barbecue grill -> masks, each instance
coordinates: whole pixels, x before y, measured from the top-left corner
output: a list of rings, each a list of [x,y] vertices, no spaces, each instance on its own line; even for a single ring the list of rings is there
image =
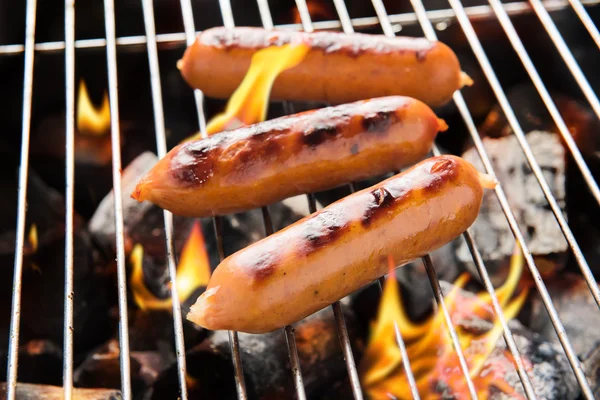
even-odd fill
[[[121,159],[117,52],[125,48],[145,46],[148,58],[156,144],[159,158],[166,154],[167,148],[159,54],[162,45],[191,45],[197,34],[191,0],[181,0],[180,4],[185,32],[156,34],[153,0],[141,0],[146,35],[116,37],[114,0],[104,0],[104,18],[106,37],[75,40],[75,0],[65,0],[65,41],[36,42],[36,0],[27,0],[25,44],[0,44],[0,58],[24,53],[22,124],[18,201],[17,228],[8,361],[8,399],[16,399],[23,258],[26,236],[25,225],[34,65],[36,54],[44,52],[64,52],[66,71],[65,91],[66,101],[66,244],[65,249],[63,386],[65,399],[73,398],[73,273],[75,267],[73,262],[75,147],[75,49],[96,49],[106,51],[111,120],[112,156],[112,173],[114,190],[119,307],[120,321],[128,321],[126,270],[121,183]],[[497,19],[547,108],[596,202],[600,203],[600,189],[514,27],[511,17],[531,13],[537,16],[594,113],[600,119],[600,102],[550,15],[554,11],[572,9],[599,48],[600,35],[587,10],[597,6],[597,0],[557,0],[502,3],[498,0],[489,0],[489,5],[463,6],[460,0],[449,0],[450,8],[427,11],[422,0],[411,0],[413,12],[389,15],[382,0],[372,0],[375,17],[351,18],[344,0],[333,0],[338,19],[313,23],[306,0],[295,0],[301,23],[274,26],[268,0],[256,0],[260,19],[266,29],[291,29],[309,31],[324,29],[340,29],[347,33],[365,29],[382,31],[387,36],[395,36],[400,28],[411,25],[420,26],[425,37],[437,40],[436,26],[441,31],[450,20],[459,24],[521,147],[578,264],[596,303],[600,306],[600,289],[526,139],[522,129],[472,24],[476,20]],[[585,399],[595,398],[592,390],[516,219],[500,182],[495,192],[508,223],[523,252],[526,263]],[[536,394],[517,345],[494,291],[491,279],[472,235],[467,230],[464,237],[486,290],[491,296],[493,309],[502,326],[505,340],[510,351],[527,397],[534,400]],[[471,399],[477,395],[449,313],[444,302],[444,295],[431,258],[426,256],[423,261],[438,307],[443,313]],[[343,313],[339,302],[332,305],[339,338],[354,398],[362,399],[363,395]],[[187,400],[186,361],[180,302],[176,288],[173,284],[171,293],[180,396]],[[495,175],[493,165],[486,151],[463,95],[457,91],[453,99],[488,174]],[[128,323],[119,323],[121,390],[124,399],[132,399],[129,332]],[[297,399],[306,398],[293,327],[284,328]],[[229,332],[237,395],[241,400],[248,397],[244,380],[244,361],[240,352],[237,332]],[[169,277],[176,277],[176,264],[173,240],[173,216],[165,210],[164,223]],[[396,326],[396,339],[402,354],[402,361],[414,399],[420,399],[402,335]],[[236,11],[228,0],[218,0],[224,27],[233,28]],[[197,89],[194,93],[199,129],[204,133],[206,126],[203,95]],[[226,257],[220,217],[213,220],[220,260]],[[274,231],[269,209],[265,206],[262,210],[266,234]],[[307,194],[308,209],[313,213],[318,206],[313,194]],[[289,111],[293,105],[284,104]],[[433,154],[440,153],[436,146]]]

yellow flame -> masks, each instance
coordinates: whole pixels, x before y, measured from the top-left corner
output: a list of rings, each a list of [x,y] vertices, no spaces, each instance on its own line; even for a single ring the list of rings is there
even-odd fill
[[[32,224],[29,231],[28,236],[28,241],[31,247],[33,253],[36,253],[38,249],[38,235],[37,228],[36,224]]]
[[[400,399],[412,398],[408,381],[403,368],[402,357],[395,338],[395,323],[406,344],[407,351],[419,392],[424,399],[439,399],[443,395],[436,390],[437,383],[442,382],[454,395],[467,392],[466,384],[459,366],[459,362],[446,329],[444,314],[439,311],[421,324],[414,324],[405,313],[397,281],[394,274],[390,274],[385,284],[377,317],[372,327],[370,338],[359,368],[360,378],[364,389],[371,399],[388,399],[394,397]],[[501,358],[489,359],[503,331],[502,326],[494,316],[489,292],[468,296],[459,290],[469,282],[469,274],[461,274],[454,283],[454,287],[445,297],[446,306],[455,325],[472,380],[480,398],[488,398],[490,386],[516,398],[521,398],[503,378],[503,371],[513,368],[511,354],[506,350]],[[525,289],[516,298],[510,300],[516,289],[523,269],[523,256],[517,247],[511,259],[509,275],[505,283],[495,291],[507,321],[515,317],[521,309],[528,293]],[[458,323],[474,316],[493,322],[491,329],[483,333],[474,333]]]
[[[197,288],[207,285],[211,275],[210,264],[199,220],[195,220],[190,234],[182,250],[179,261],[176,281],[179,297],[183,300],[187,299]]]
[[[88,91],[84,80],[81,80],[79,84],[77,107],[77,128],[79,133],[92,136],[101,136],[107,134],[110,130],[110,123],[111,121],[109,99],[106,91],[104,94],[102,105],[99,108],[93,105],[89,97]]]
[[[177,289],[180,302],[184,302],[197,289],[208,284],[211,273],[208,255],[206,251],[204,239],[201,229],[200,223],[196,221],[184,246],[177,268],[175,282]],[[149,291],[144,282],[143,267],[143,246],[136,243],[129,258],[132,264],[132,272],[130,280],[134,300],[141,310],[164,310],[171,309],[172,305],[171,297],[164,299],[159,298]]]
[[[310,48],[306,43],[299,43],[280,46],[268,47],[257,52],[253,55],[250,66],[242,82],[231,97],[228,102],[224,112],[214,117],[208,124],[206,130],[208,135],[264,121],[266,117],[269,102],[269,98],[274,81],[283,71],[295,67],[305,58]],[[200,132],[185,140],[194,140],[200,138]]]

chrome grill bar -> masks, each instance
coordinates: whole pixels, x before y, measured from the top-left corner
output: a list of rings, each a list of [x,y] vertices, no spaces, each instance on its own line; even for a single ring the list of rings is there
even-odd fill
[[[548,313],[571,366],[574,371],[579,384],[586,398],[593,398],[590,387],[586,379],[580,363],[566,334],[564,327],[535,263],[503,190],[501,184],[496,187],[495,192],[512,231],[521,248],[529,270]],[[503,91],[475,32],[460,2],[455,0],[449,0],[451,6],[454,10],[465,35],[489,82],[501,106],[515,133],[522,131]],[[454,99],[467,125],[470,133],[487,173],[495,177],[493,166],[483,146],[482,140],[477,132],[465,102],[460,94],[455,92]],[[525,146],[519,141],[523,148],[529,148],[525,140]]]
[[[478,397],[471,377],[469,373],[469,368],[466,362],[455,327],[445,304],[444,297],[438,278],[429,255],[426,255],[422,260],[432,288],[436,302],[443,314],[446,326],[452,342],[453,347],[456,352],[459,362],[471,399],[477,399]],[[395,33],[389,19],[385,6],[381,0],[371,0],[380,22],[384,34],[389,37],[395,37]],[[434,154],[439,152],[434,145]],[[434,34],[433,28],[429,27],[430,31]]]
[[[543,83],[516,32],[509,19],[508,15],[502,12],[500,7],[495,8],[498,13],[498,17],[508,36],[524,65],[541,97],[558,128],[560,133],[568,147],[590,190],[596,200],[600,205],[600,190],[581,154],[575,142],[550,95]],[[497,5],[496,0],[490,0],[491,4]]]
[[[336,327],[348,373],[354,399],[359,400],[363,399],[362,390],[348,332],[343,313],[341,304],[338,300],[332,306]],[[304,31],[311,33],[314,29],[312,20],[308,11],[308,6],[305,0],[296,0],[296,4],[302,23]],[[316,212],[316,200],[314,195],[308,195],[307,197],[310,214]],[[349,184],[351,194],[356,191],[353,182]]]
[[[429,255],[427,255],[422,259],[433,291],[436,302],[440,310],[442,311],[448,332],[451,338],[453,346],[457,354],[462,372],[464,376],[471,399],[476,400],[478,397],[470,375],[468,366],[465,359],[456,330],[452,321],[444,300],[444,294],[442,290],[436,273]]]
[[[574,57],[551,18],[549,14],[544,8],[540,0],[530,0],[532,7],[558,50],[560,54],[595,113],[598,118],[600,118],[600,103],[597,97]],[[497,3],[495,9],[498,5],[501,9],[501,2],[493,1]],[[500,9],[500,13],[504,12]]]
[[[239,343],[238,333],[233,331],[228,331],[229,340],[236,385],[236,389],[239,399],[243,400],[247,399],[247,393]],[[190,0],[181,0],[182,14],[185,26],[186,42],[188,46],[193,44],[195,39],[195,30],[193,18],[193,11]],[[203,95],[201,91],[196,89],[194,93],[200,128],[200,132],[203,138],[207,136],[206,129],[206,120],[203,105]],[[219,254],[219,262],[225,258],[223,242],[223,238],[221,230],[221,217],[213,217],[213,221]],[[232,17],[229,19],[230,14],[223,16],[225,22],[232,23]]]
[[[394,330],[397,343],[401,352],[403,369],[406,375],[413,399],[419,400],[420,397],[408,355],[405,343],[396,322],[394,320]],[[334,5],[341,23],[342,28],[345,33],[354,33],[354,28],[350,19],[347,7],[343,0],[334,0]],[[355,391],[360,389],[360,382],[355,367],[353,372],[349,367],[349,371],[351,378],[351,382]],[[384,279],[382,278],[378,281],[380,290],[383,291],[384,283]],[[354,184],[351,184],[351,192],[355,192]],[[347,357],[351,357],[353,362],[353,355],[352,353]],[[356,377],[353,377],[353,373],[356,373]]]
[[[15,399],[17,374],[21,291],[23,262],[34,51],[65,51],[66,79],[66,172],[65,303],[63,376],[64,398],[71,399],[73,383],[73,284],[74,134],[75,118],[74,83],[74,48],[107,48],[113,160],[112,168],[115,197],[115,217],[120,324],[119,332],[122,393],[124,399],[131,399],[131,387],[122,204],[120,171],[121,167],[116,50],[118,46],[147,45],[158,156],[163,157],[167,153],[158,56],[158,44],[169,42],[192,44],[196,36],[190,0],[181,0],[185,33],[157,35],[154,26],[154,12],[152,0],[142,0],[146,35],[116,38],[114,22],[114,0],[105,0],[106,39],[74,40],[74,0],[65,0],[65,42],[35,43],[35,24],[36,0],[28,0],[27,7],[25,45],[0,45],[0,54],[25,54],[22,137],[18,196],[17,227],[7,380],[8,384],[7,399]],[[600,203],[600,191],[512,25],[509,16],[530,11],[530,7],[519,3],[502,4],[499,0],[489,0],[491,6],[464,7],[458,0],[449,0],[452,10],[426,11],[420,0],[410,0],[416,13],[388,15],[381,0],[372,0],[378,17],[351,19],[343,0],[333,0],[340,20],[312,23],[306,0],[296,0],[302,23],[278,26],[278,28],[313,30],[342,28],[348,34],[357,27],[380,25],[386,35],[395,36],[393,23],[419,23],[427,38],[435,41],[436,35],[431,22],[457,18],[513,130],[573,252],[596,302],[600,305],[600,291],[571,231],[546,182],[503,90],[469,20],[497,16],[568,145],[594,196]],[[594,398],[591,389],[514,216],[501,185],[495,191],[508,222],[522,250],[528,267],[585,398]],[[494,291],[491,280],[472,236],[467,230],[464,236],[484,285],[491,297],[493,309],[503,328],[504,337],[511,352],[528,399],[535,399],[533,387],[525,369],[523,360]],[[599,118],[600,104],[547,12],[568,7],[565,1],[548,1],[532,0],[535,11]],[[430,256],[422,258],[438,305],[442,311],[465,377],[471,398],[478,398],[439,284]],[[172,285],[173,312],[179,383],[182,399],[187,399],[185,352],[180,304],[176,287]],[[355,399],[362,399],[362,393],[348,334],[339,302],[332,305]],[[490,175],[495,176],[492,165],[461,93],[456,91],[453,98],[465,122],[486,170]],[[293,330],[289,325],[284,329],[298,399],[306,398]],[[238,398],[247,399],[237,332],[229,332]],[[173,282],[176,268],[173,240],[172,215],[165,211],[164,216],[168,270]],[[403,359],[403,364],[415,399],[419,397],[405,346],[396,325],[396,335]],[[598,32],[579,0],[568,0],[598,45]],[[200,130],[204,135],[206,126],[202,92],[194,91]],[[267,0],[257,0],[263,25],[267,29],[274,28]],[[234,27],[233,14],[229,0],[219,0],[225,27]],[[224,258],[221,218],[213,219],[220,259]],[[270,214],[266,206],[262,210],[267,236],[273,232]],[[310,212],[317,210],[314,195],[308,195]],[[595,0],[584,4],[598,4]]]
[[[106,48],[107,52],[108,86],[110,107],[111,125],[112,168],[114,199],[117,263],[119,318],[119,332],[121,383],[121,391],[124,400],[132,400],[131,383],[130,352],[129,339],[129,325],[127,298],[126,266],[124,244],[124,223],[122,197],[120,129],[116,45],[114,0],[104,0],[105,27],[107,44]]]
[[[465,7],[465,11],[471,20],[487,20],[494,16],[492,8],[486,5]],[[180,43],[189,45],[187,36],[185,32],[156,34],[157,43],[161,44],[165,43],[172,44]],[[502,4],[508,15],[514,16],[532,13],[530,4],[524,1]],[[426,11],[428,18],[433,23],[450,21],[455,20],[455,12],[451,9]],[[120,37],[116,39],[117,46],[122,47],[140,46],[144,48],[146,41],[146,35]],[[76,49],[84,49],[105,48],[106,40],[101,38],[75,40]],[[52,41],[35,44],[35,50],[41,52],[65,51],[65,41]],[[416,25],[418,21],[414,13],[405,13],[403,14],[393,14],[388,17],[393,24]],[[363,17],[350,19],[354,28],[363,29],[378,26],[379,22],[378,17]],[[569,2],[578,0],[544,0],[543,5],[548,12],[562,11],[569,6]],[[313,22],[314,29],[321,30],[333,30],[342,28],[339,20]],[[26,47],[21,44],[0,45],[0,54],[17,54],[24,53]],[[298,24],[285,24],[277,25],[277,29],[303,30],[302,23]],[[600,0],[583,0],[582,4],[588,6],[596,6],[600,4]],[[263,7],[266,0],[260,0],[259,4]]]
[[[164,111],[162,98],[160,73],[155,28],[154,6],[152,0],[142,0],[142,4],[147,41],[147,46],[150,74],[156,140],[158,157],[163,158],[167,153],[167,149],[164,116]],[[171,283],[171,294],[177,367],[181,400],[187,400],[188,396],[186,381],[186,361],[181,306],[176,283],[176,269],[175,252],[173,240],[173,215],[164,209],[163,213],[166,247],[166,257],[169,276]]]
[[[75,130],[75,61],[74,57],[75,17],[74,0],[65,0],[65,40],[66,44],[65,57],[66,126],[66,156],[65,221],[65,286],[64,290],[65,302],[64,310],[63,357],[63,378],[64,400],[71,400],[73,388],[73,337],[74,269],[73,261],[74,250],[73,246],[74,232],[74,190],[75,148],[74,142]]]
[[[15,254],[10,329],[7,375],[7,399],[12,400],[16,399],[16,391],[18,360],[20,324],[22,279],[24,242],[27,204],[26,205],[29,158],[30,130],[33,81],[36,14],[37,0],[27,0],[26,9],[25,61],[24,66],[23,92],[22,130],[18,186],[18,196],[17,225],[15,243]]]
[[[283,330],[285,335],[288,352],[290,359],[290,366],[294,381],[294,385],[296,392],[296,396],[298,400],[306,400],[306,396],[301,369],[293,327],[288,325]],[[228,28],[234,28],[235,24],[231,8],[230,0],[219,0],[224,26]],[[269,212],[268,207],[262,207],[263,223],[264,223],[266,235],[268,236],[274,233],[274,231]],[[261,16],[261,18],[270,20],[270,11],[268,15]],[[267,5],[267,11],[269,11],[268,4]]]
[[[581,1],[579,0],[569,0],[572,7],[578,16],[596,44],[600,49],[600,34],[594,23],[585,9]]]
[[[486,289],[490,296],[494,312],[503,327],[503,333],[507,346],[510,350],[522,384],[527,397],[531,400],[536,398],[532,383],[525,369],[524,362],[515,341],[511,330],[509,327],[497,297],[488,272],[485,266],[472,236],[468,230],[463,235],[471,253],[475,264]],[[426,38],[430,40],[436,40],[438,39],[432,24],[427,17],[425,9],[421,0],[411,0],[412,5]],[[467,108],[462,95],[460,92],[456,92],[454,96],[457,107],[464,113],[466,112],[468,116],[465,121],[471,134],[479,137]],[[385,14],[380,12],[381,23],[390,35],[393,35],[389,21]],[[439,153],[436,147],[433,152]],[[381,8],[385,11],[384,7],[379,7]]]
[[[296,396],[298,400],[306,400],[306,396],[298,353],[297,348],[294,331],[294,329],[290,324],[283,329],[289,354],[291,370],[294,382],[294,386],[296,391]],[[271,217],[267,207],[261,207],[265,227],[266,235],[268,236],[274,233]]]
[[[492,79],[484,67],[487,78],[497,96],[502,92],[503,99],[499,99],[506,117],[510,124],[534,174],[540,186],[575,257],[583,275],[598,306],[600,307],[600,289],[566,220],[543,175],[541,168],[537,162],[513,111],[508,102],[497,79]],[[600,205],[600,191],[593,177],[557,108],[551,98],[517,34],[508,16],[504,13],[497,0],[489,0],[497,15],[500,22],[527,70],[533,82],[561,133],[593,194]],[[490,66],[489,72],[495,76]]]

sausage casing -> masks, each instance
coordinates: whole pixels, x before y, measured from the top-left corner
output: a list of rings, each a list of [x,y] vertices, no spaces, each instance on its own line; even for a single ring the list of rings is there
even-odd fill
[[[437,118],[431,109],[422,102],[406,97],[392,96],[321,109],[279,118],[250,126],[220,133],[207,138],[181,144],[170,151],[138,184],[132,196],[140,201],[148,200],[179,215],[199,217],[237,212],[267,205],[294,195],[327,189],[352,181],[378,175],[413,164],[426,156],[438,131],[446,128],[445,123]]]
[[[301,42],[308,43],[311,48],[303,61],[295,67],[283,72],[275,81],[271,93],[271,98],[278,100],[321,101],[336,104],[383,96],[400,95],[416,98],[433,107],[441,106],[450,100],[453,93],[471,80],[461,70],[459,62],[453,51],[443,43],[429,41],[423,38],[398,37],[390,38],[382,35],[350,34],[331,32],[318,32],[268,31],[264,29],[243,27],[228,29],[221,27],[203,31],[188,49],[178,64],[183,77],[191,87],[200,89],[208,96],[228,99],[242,81],[249,67],[251,58],[257,51],[270,46]]]
[[[473,166],[463,159],[453,156],[440,156],[425,160],[408,170],[376,185],[351,195],[228,257],[214,271],[205,293],[200,296],[188,315],[188,319],[206,328],[214,330],[228,329],[252,333],[268,332],[297,321],[329,305],[373,281],[387,272],[386,258],[391,255],[398,266],[422,256],[453,240],[470,226],[476,218],[482,201],[483,187],[494,187],[493,179],[477,172]]]

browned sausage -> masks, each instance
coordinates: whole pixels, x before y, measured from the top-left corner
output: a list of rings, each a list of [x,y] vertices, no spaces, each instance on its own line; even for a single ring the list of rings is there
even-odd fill
[[[188,319],[206,328],[214,330],[228,329],[252,333],[268,332],[299,320],[359,289],[387,272],[386,256],[392,255],[398,266],[426,254],[453,240],[470,226],[476,218],[482,201],[483,187],[494,187],[492,177],[478,173],[466,160],[452,156],[440,156],[425,160],[412,168],[379,184],[351,195],[228,257],[217,267],[209,282],[206,292],[200,296],[188,315]]]
[[[402,97],[387,97],[316,110],[272,120],[251,126],[217,134],[208,138],[182,144],[170,151],[138,184],[132,196],[139,201],[148,200],[176,214],[199,217],[237,212],[266,205],[297,194],[323,190],[348,182],[382,174],[415,163],[426,156],[438,131],[446,127],[425,104],[413,99]]]
[[[449,101],[454,92],[470,82],[469,77],[462,73],[457,57],[451,49],[441,42],[432,42],[422,38],[397,37],[389,38],[381,35],[351,34],[328,32],[309,33],[288,31],[268,31],[263,29],[242,27],[230,29],[220,27],[207,30],[200,34],[193,45],[188,48],[178,65],[184,78],[192,87],[200,89],[208,96],[227,99],[240,84],[249,67],[251,58],[257,51],[269,46],[303,42],[308,43],[311,48],[305,59],[295,67],[283,72],[275,81],[271,94],[271,98],[282,100],[321,101],[337,104],[381,96],[398,95],[413,97],[433,107],[442,105]]]

